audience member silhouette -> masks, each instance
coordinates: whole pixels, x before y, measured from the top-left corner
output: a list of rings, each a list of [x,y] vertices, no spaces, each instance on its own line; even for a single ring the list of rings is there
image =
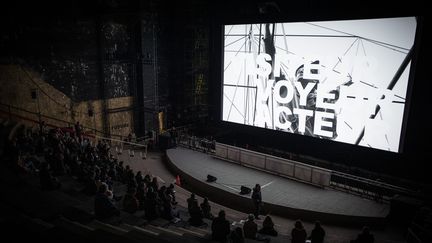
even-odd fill
[[[104,182],[102,182],[100,183],[105,185],[107,189],[105,195],[106,193],[106,195],[110,200],[115,199],[113,200],[118,201],[122,198],[121,196],[117,197],[115,197],[113,192],[108,184]]]
[[[148,188],[149,186],[150,188],[151,180],[151,176],[148,174],[147,173],[144,177],[144,182]]]
[[[135,180],[137,183],[138,184],[145,179],[143,177],[141,171],[138,171],[135,176]]]
[[[45,121],[41,121],[39,124],[39,135],[41,136],[46,134],[47,132],[47,127]]]
[[[301,221],[299,220],[298,219],[295,223],[295,227],[292,229],[291,234],[291,242],[294,243],[305,243],[307,235],[307,234]]]
[[[57,178],[51,175],[51,173],[49,169],[49,164],[47,163],[42,163],[40,168],[39,175],[40,182],[42,190],[50,190],[59,189],[61,185]]]
[[[120,212],[110,199],[108,197],[106,194],[107,190],[107,186],[106,184],[102,184],[99,188],[99,190],[95,197],[94,207],[95,215],[96,219],[103,220],[108,219],[114,216],[119,216]]]
[[[194,202],[198,203],[197,202],[197,199],[195,197],[195,193],[191,193],[190,197],[187,199],[188,209],[189,214],[191,209],[191,208]]]
[[[248,220],[244,223],[243,227],[244,237],[250,239],[256,239],[256,235],[258,230],[258,225],[254,222],[255,216],[252,214],[251,213],[248,217]]]
[[[87,172],[83,172],[83,181],[85,185],[84,192],[90,195],[94,195],[98,192],[98,188],[97,186],[95,172],[94,170],[91,170],[86,173]]]
[[[167,192],[166,192],[168,196],[169,194],[171,201],[171,203],[174,205],[178,204],[177,203],[175,195],[174,184],[171,183],[167,188]]]
[[[153,189],[153,191],[157,192],[159,189],[159,183],[157,177],[155,177],[157,176],[153,177],[151,183],[150,182],[150,187],[154,188]]]
[[[76,122],[74,128],[75,126],[75,133],[76,137],[80,138],[82,134],[82,126],[81,126],[79,121]]]
[[[237,227],[231,232],[230,237],[230,243],[244,243],[245,241],[242,228],[241,227]]]
[[[148,190],[146,197],[145,206],[144,204],[146,218],[149,220],[153,220],[159,217],[160,214],[157,199],[157,193],[153,191],[153,187],[149,187]]]
[[[211,221],[214,217],[211,212],[211,207],[210,205],[207,197],[204,197],[204,199],[200,206],[204,216],[204,218],[211,219]]]
[[[225,212],[224,210],[220,210],[217,217],[212,221],[212,239],[219,242],[225,242],[227,241],[227,237],[230,233],[230,224],[228,220],[226,220],[225,216]]]
[[[254,222],[255,217],[253,214],[249,214],[248,216],[248,220],[245,222],[243,226],[244,238],[251,239],[259,241],[268,241],[271,239],[263,237],[259,234],[258,233],[258,226],[256,222]]]
[[[325,231],[322,227],[319,221],[317,221],[315,222],[315,226],[314,228],[311,232],[309,239],[311,240],[311,243],[324,243]]]
[[[351,243],[373,243],[374,241],[374,236],[370,231],[369,227],[365,226],[366,227],[363,227],[362,231],[357,237],[355,240],[351,240]]]
[[[160,187],[158,191],[158,195],[159,199],[161,202],[165,202],[169,200],[168,196],[167,198],[166,189],[166,185],[165,187],[164,185]]]
[[[123,164],[124,162],[122,161],[118,161],[120,162],[116,165],[117,179],[119,181],[125,182],[123,180],[125,172],[125,167],[124,169]]]
[[[39,172],[40,164],[41,164],[39,160],[35,157],[27,157],[27,158],[22,159],[23,163],[22,165],[25,170],[26,171],[32,174],[36,174]]]
[[[162,217],[168,220],[172,220],[175,224],[179,219],[179,214],[177,210],[173,207],[172,203],[168,200],[164,200],[162,203]]]
[[[261,211],[262,202],[261,187],[259,184],[256,184],[254,188],[251,196],[254,206],[255,210],[254,215],[256,219],[259,219],[259,215]]]
[[[195,199],[195,201],[191,201],[191,206],[189,211],[190,217],[189,222],[192,226],[196,226],[198,227],[204,225],[203,216],[204,216],[202,211],[200,207],[199,208],[198,203]]]
[[[138,185],[137,192],[136,191],[136,196],[139,202],[139,207],[140,209],[144,209],[144,202],[145,204],[147,190],[146,185],[142,180]]]
[[[278,233],[274,228],[274,224],[271,217],[268,215],[267,215],[264,220],[262,226],[262,227],[258,232],[258,233],[268,235],[277,237]]]
[[[136,196],[136,190],[134,187],[130,187],[132,188],[129,188],[123,200],[123,210],[129,213],[135,213],[139,208],[139,201]]]
[[[113,161],[113,162],[114,163],[109,166],[108,175],[111,179],[116,180],[117,180],[117,173],[116,169],[114,165],[117,162]]]

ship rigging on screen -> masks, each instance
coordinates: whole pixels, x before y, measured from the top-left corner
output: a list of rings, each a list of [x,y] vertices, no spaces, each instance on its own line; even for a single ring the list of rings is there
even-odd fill
[[[415,17],[313,22],[274,23],[229,25],[224,26],[224,46],[222,119],[225,121],[342,142],[395,152],[399,152],[410,73],[417,24]]]

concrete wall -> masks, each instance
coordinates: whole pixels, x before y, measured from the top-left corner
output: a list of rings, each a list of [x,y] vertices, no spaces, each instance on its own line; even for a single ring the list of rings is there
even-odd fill
[[[326,187],[330,185],[331,171],[326,169],[298,162],[299,161],[290,160],[269,155],[220,143],[216,143],[216,148],[215,155],[218,157],[232,162],[270,172],[271,173],[297,180],[322,187]]]
[[[8,105],[15,108],[10,108],[10,112],[23,118],[39,121],[39,112],[41,117],[48,124],[64,127],[79,121],[87,130],[91,129],[95,129],[99,131],[103,131],[102,110],[103,105],[102,100],[94,100],[79,102],[74,102],[67,96],[43,80],[38,73],[21,67],[16,65],[0,65],[0,104],[0,110],[4,111],[3,115],[9,111]],[[131,108],[133,104],[133,99],[131,96],[107,99],[106,101],[108,113],[107,117],[111,135],[116,135],[127,136],[133,129],[133,112]],[[31,126],[32,123],[23,119],[19,119]],[[93,116],[89,116],[88,110],[93,110]],[[32,92],[36,94],[36,99],[32,98]]]

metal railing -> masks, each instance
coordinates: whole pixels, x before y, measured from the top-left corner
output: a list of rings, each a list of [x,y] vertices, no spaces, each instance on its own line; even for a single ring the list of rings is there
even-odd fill
[[[332,171],[331,175],[331,179],[330,186],[335,189],[342,190],[348,192],[379,201],[384,202],[388,202],[393,196],[398,195],[403,195],[420,198],[422,194],[417,191],[410,189],[375,180],[373,180],[353,175],[335,171]]]
[[[195,150],[201,151],[206,153],[213,154],[215,153],[215,140],[211,140],[204,138],[200,138],[195,136],[191,136],[187,134],[181,133],[174,137],[175,141],[176,139],[175,143],[180,146]]]
[[[0,103],[0,113],[6,116],[10,119],[14,118],[20,120],[26,121],[38,125],[43,121],[45,121],[45,126],[53,128],[65,127],[72,128],[74,125],[74,123],[70,121],[67,121],[50,116],[46,115],[40,113],[27,110],[26,109],[14,106],[8,104]],[[105,137],[108,135],[102,131],[98,130],[94,128],[81,125],[84,130],[84,136],[92,138],[101,137]],[[109,134],[110,137],[115,137],[121,139],[125,137],[125,136],[113,134]]]
[[[147,152],[148,144],[151,138],[147,137],[137,138],[132,141],[124,141],[125,136],[111,134],[108,136],[103,132],[90,127],[82,126],[84,130],[83,135],[87,138],[98,140],[103,140],[108,141],[111,145],[111,149],[115,148],[115,152],[118,155],[123,153],[123,150],[128,151],[129,155],[133,155],[135,150],[139,150],[143,158],[147,158]],[[62,124],[66,127],[70,128],[74,126],[74,123],[49,116],[45,115],[35,112],[29,111],[25,109],[2,103],[0,103],[0,115],[2,114],[9,119],[15,119],[32,123],[39,125],[44,120],[47,127],[56,128],[63,127],[57,124]],[[92,133],[85,132],[85,130],[90,131]],[[18,113],[24,113],[25,116],[20,114]],[[110,152],[114,153],[114,151]]]

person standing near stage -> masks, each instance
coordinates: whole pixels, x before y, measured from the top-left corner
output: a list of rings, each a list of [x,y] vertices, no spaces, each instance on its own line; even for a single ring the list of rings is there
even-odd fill
[[[261,211],[262,199],[261,192],[261,188],[260,184],[256,184],[253,190],[252,195],[251,197],[254,204],[255,210],[254,215],[256,219],[259,219],[259,215]]]

